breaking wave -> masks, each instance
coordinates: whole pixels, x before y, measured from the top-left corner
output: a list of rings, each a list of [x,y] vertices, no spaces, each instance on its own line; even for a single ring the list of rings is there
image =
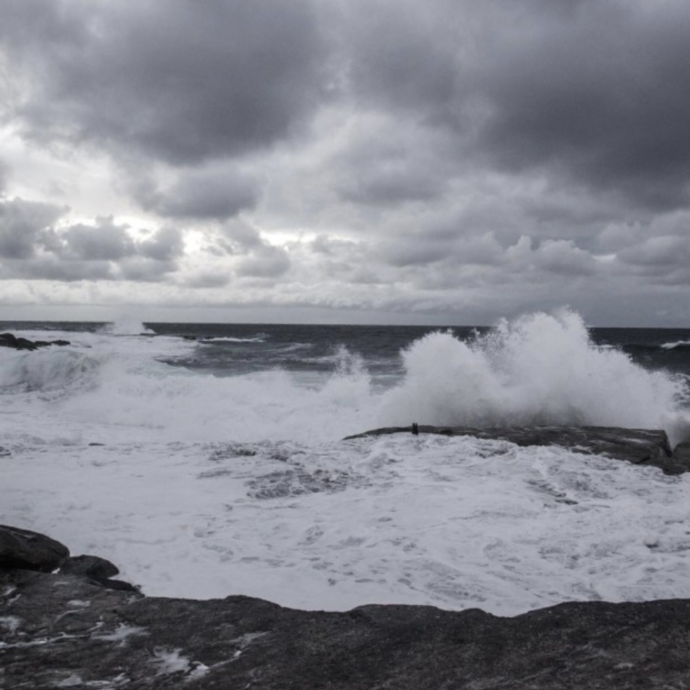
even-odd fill
[[[647,371],[620,350],[594,345],[580,316],[567,311],[558,315],[534,314],[512,322],[503,322],[486,334],[464,341],[447,332],[434,332],[418,340],[401,353],[404,371],[384,388],[375,384],[366,360],[336,348],[330,372],[316,369],[301,373],[272,369],[235,376],[215,376],[207,371],[170,366],[160,360],[162,353],[191,352],[196,344],[174,338],[109,339],[95,333],[90,348],[54,348],[28,353],[0,352],[0,392],[38,392],[59,402],[48,410],[25,403],[27,419],[49,414],[60,424],[97,426],[113,437],[128,428],[128,436],[169,441],[264,440],[329,441],[379,426],[421,424],[490,427],[529,425],[587,425],[666,429],[673,444],[690,436],[690,379],[663,371]],[[143,324],[135,324],[122,331],[141,332]]]
[[[673,444],[683,438],[690,429],[687,407],[690,397],[688,379],[661,371],[649,371],[636,364],[624,352],[594,345],[580,315],[567,311],[555,316],[538,313],[511,322],[505,321],[489,333],[470,342],[460,341],[449,333],[435,332],[417,341],[403,353],[406,378],[387,398],[382,411],[383,422],[408,425],[412,421],[426,424],[489,427],[529,425],[587,425],[666,429]]]
[[[101,363],[100,359],[89,354],[64,347],[28,352],[11,352],[0,361],[0,392],[48,392],[63,394],[79,391],[96,385],[98,373]]]

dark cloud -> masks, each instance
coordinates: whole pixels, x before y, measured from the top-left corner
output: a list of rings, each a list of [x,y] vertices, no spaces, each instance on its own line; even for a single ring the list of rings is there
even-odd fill
[[[22,124],[25,136],[41,141],[60,139],[93,143],[121,153],[123,145],[173,164],[187,164],[241,153],[267,145],[289,134],[293,127],[309,116],[322,90],[323,49],[310,0],[285,3],[278,0],[207,0],[202,6],[187,0],[135,3],[75,0],[37,0],[31,3],[4,0],[0,38],[22,81],[14,80],[14,97],[6,105]]]
[[[479,6],[469,2],[418,4],[377,0],[364,6],[355,2],[347,13],[349,86],[361,102],[418,122],[419,126],[450,132],[448,154],[456,157],[458,174],[467,173],[467,166],[494,166],[517,173],[536,170],[555,178],[563,175],[589,187],[590,191],[609,190],[653,209],[686,205],[690,200],[690,131],[686,125],[690,118],[690,12],[687,2],[671,0],[660,6],[637,2],[621,3],[614,0],[548,3],[540,0],[512,4],[491,0]]]
[[[604,2],[584,4],[574,16],[559,17],[543,23],[531,16],[529,27],[516,26],[494,55],[477,68],[478,86],[489,112],[476,144],[515,169],[541,165],[554,166],[596,185],[617,189],[652,206],[672,206],[689,202],[687,177],[690,172],[690,133],[686,124],[690,116],[690,11],[685,3],[668,2],[660,12],[645,4]]]
[[[422,6],[417,3],[388,0],[368,0],[349,3],[346,9],[343,23],[348,83],[358,97],[374,101],[390,108],[402,108],[430,116],[435,116],[455,99],[458,76],[458,36],[455,32],[462,17],[449,3],[442,1]]]

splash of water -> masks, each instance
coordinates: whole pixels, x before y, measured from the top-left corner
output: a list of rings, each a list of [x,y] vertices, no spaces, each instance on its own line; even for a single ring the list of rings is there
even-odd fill
[[[56,427],[97,429],[104,439],[118,439],[125,428],[128,439],[176,441],[259,440],[331,441],[379,426],[421,424],[491,427],[529,425],[584,425],[666,429],[672,445],[690,436],[690,389],[687,378],[643,369],[622,352],[593,344],[580,316],[566,311],[558,315],[534,314],[513,322],[504,321],[489,333],[465,342],[446,332],[435,332],[417,341],[402,353],[404,374],[394,386],[383,391],[373,383],[364,361],[341,347],[328,357],[334,368],[330,374],[318,369],[293,373],[274,369],[234,377],[218,377],[167,365],[157,360],[163,353],[190,352],[195,345],[179,339],[94,338],[83,349],[4,354],[0,368],[0,390],[3,385],[40,393],[41,399],[60,399],[60,404],[44,409],[24,399],[25,413],[15,419],[54,418]],[[128,330],[140,331],[141,323]]]
[[[660,371],[648,371],[636,364],[624,352],[597,347],[592,341],[580,316],[568,311],[555,315],[533,314],[512,322],[503,321],[491,332],[470,342],[462,342],[449,333],[437,332],[418,340],[403,353],[406,374],[404,382],[388,396],[381,413],[382,422],[393,424],[408,424],[412,421],[426,424],[489,427],[529,425],[589,425],[637,428],[665,428],[673,443],[680,441],[689,417],[681,408],[681,401],[689,399],[687,381]]]

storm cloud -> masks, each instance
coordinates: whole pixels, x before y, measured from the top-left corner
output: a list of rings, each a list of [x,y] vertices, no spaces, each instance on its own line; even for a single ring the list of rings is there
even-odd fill
[[[482,323],[523,311],[571,305],[596,324],[689,325],[687,290],[690,279],[690,6],[680,0],[539,0],[509,1],[433,0],[423,4],[409,0],[237,0],[121,2],[114,0],[0,0],[0,142],[0,278],[13,281],[117,283],[129,305],[136,285],[148,283],[147,306],[175,304],[241,305],[271,309],[336,310],[408,321]],[[36,286],[24,299],[41,302]]]
[[[299,0],[288,4],[274,0],[256,0],[251,3],[210,0],[202,6],[183,0],[126,4],[96,0],[37,0],[29,2],[4,0],[0,33],[10,61],[20,69],[20,95],[11,101],[8,114],[20,123],[26,136],[41,141],[55,139],[118,148],[122,146],[174,164],[191,164],[264,146],[285,135],[309,115],[321,88],[320,72],[323,64],[323,48],[310,4]]]

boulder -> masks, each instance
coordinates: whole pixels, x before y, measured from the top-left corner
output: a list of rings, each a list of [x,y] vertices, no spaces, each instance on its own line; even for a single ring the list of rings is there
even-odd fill
[[[68,548],[59,542],[41,534],[28,530],[8,526],[0,525],[0,568],[14,568],[44,571],[50,571],[58,567],[70,555]]]
[[[82,555],[68,558],[61,564],[60,573],[67,574],[81,575],[97,579],[103,579],[112,577],[119,574],[119,569],[112,562],[100,557],[88,555]]]
[[[119,569],[112,562],[100,557],[88,555],[67,558],[61,565],[59,571],[62,574],[79,575],[88,579],[93,583],[111,589],[133,592],[139,592],[139,589],[129,583],[119,580],[112,580],[111,578],[119,573]]]

